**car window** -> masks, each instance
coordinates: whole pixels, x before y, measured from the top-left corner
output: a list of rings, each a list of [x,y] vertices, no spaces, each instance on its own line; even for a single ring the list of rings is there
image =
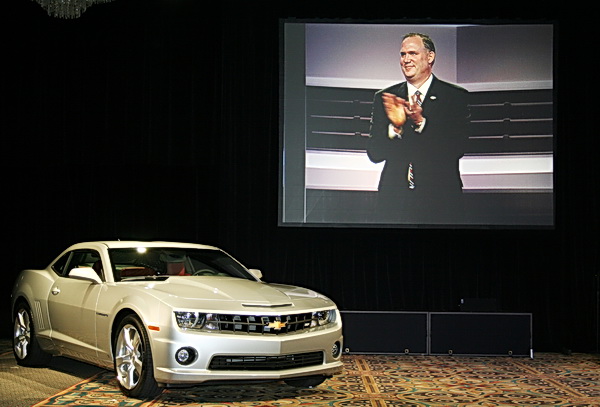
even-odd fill
[[[212,276],[254,279],[244,267],[221,250],[199,249],[162,248],[146,248],[142,249],[128,248],[126,249],[110,249],[109,253],[114,275],[116,281],[133,278],[154,277],[159,276],[166,277],[189,276]]]
[[[75,250],[67,253],[54,263],[52,267],[57,274],[67,277],[71,269],[85,267],[93,268],[104,282],[104,272],[99,253],[97,251],[89,249],[81,249],[79,250]]]
[[[52,270],[59,275],[65,275],[67,270],[66,266],[71,256],[72,252],[68,252],[62,256],[52,265]]]

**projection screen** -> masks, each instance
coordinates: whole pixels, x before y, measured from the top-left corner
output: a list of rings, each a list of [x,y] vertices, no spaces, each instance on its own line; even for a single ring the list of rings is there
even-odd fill
[[[554,83],[554,27],[552,23],[498,23],[440,24],[315,21],[281,20],[279,226],[378,227],[515,227],[552,228],[554,224],[554,158],[556,117]],[[398,86],[406,80],[400,65],[402,37],[408,33],[428,34],[435,46],[433,72],[436,80],[465,89],[467,118],[456,139],[450,139],[450,124],[445,130],[436,112],[453,106],[443,92],[436,93],[432,84],[423,104],[424,130],[417,136],[384,142],[383,152],[390,152],[386,160],[375,162],[369,149],[376,138],[372,117],[381,103],[375,96],[379,90]],[[398,187],[391,205],[384,204],[383,177],[390,178],[392,154],[413,151],[415,187]],[[426,198],[411,204],[413,197],[425,190],[430,191]],[[449,159],[452,164],[438,170],[435,164]],[[450,189],[449,176],[455,177],[458,187]],[[427,131],[442,127],[438,134],[429,137]],[[435,153],[442,145],[449,150]],[[396,177],[405,178],[401,171]]]

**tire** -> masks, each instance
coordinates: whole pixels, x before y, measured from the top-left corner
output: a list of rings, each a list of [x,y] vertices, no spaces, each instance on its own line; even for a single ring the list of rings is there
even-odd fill
[[[151,350],[147,333],[143,325],[137,316],[133,315],[128,315],[120,322],[114,342],[114,367],[118,383],[121,390],[126,396],[141,399],[153,398],[161,392],[153,375],[153,362]]]
[[[287,385],[300,388],[311,388],[316,387],[322,383],[326,380],[326,376],[308,376],[310,377],[305,377],[285,379],[284,381]]]
[[[34,322],[33,315],[29,306],[26,302],[20,302],[15,309],[13,329],[13,353],[17,363],[22,366],[45,366],[51,361],[52,356],[41,349],[36,336],[37,332]]]

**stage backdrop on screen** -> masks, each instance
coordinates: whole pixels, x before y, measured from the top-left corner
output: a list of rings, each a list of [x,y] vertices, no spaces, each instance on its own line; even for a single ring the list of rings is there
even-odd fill
[[[552,228],[554,224],[554,158],[556,117],[554,84],[555,48],[554,23],[548,22],[512,23],[485,22],[422,24],[411,22],[385,23],[377,22],[315,21],[281,20],[281,93],[279,215],[279,226],[454,227],[515,227]],[[436,50],[433,74],[440,79],[468,90],[469,117],[465,129],[463,150],[455,163],[460,183],[460,206],[446,212],[437,210],[429,216],[414,216],[399,204],[382,215],[381,197],[378,188],[385,162],[372,162],[367,154],[375,92],[405,80],[400,67],[400,45],[403,35],[412,32],[424,33],[432,37]],[[447,198],[441,193],[434,201],[442,202]]]

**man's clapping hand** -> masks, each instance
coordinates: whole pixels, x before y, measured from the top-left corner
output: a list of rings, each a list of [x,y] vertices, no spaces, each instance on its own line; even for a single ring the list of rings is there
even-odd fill
[[[405,109],[408,104],[406,100],[395,95],[390,93],[383,93],[382,98],[383,104],[388,118],[394,127],[400,129],[406,122],[406,111]]]
[[[383,104],[388,118],[395,128],[400,129],[406,122],[408,118],[414,123],[418,125],[423,121],[422,111],[423,112],[422,107],[417,103],[412,103],[396,95],[389,93],[383,93],[382,96]]]

